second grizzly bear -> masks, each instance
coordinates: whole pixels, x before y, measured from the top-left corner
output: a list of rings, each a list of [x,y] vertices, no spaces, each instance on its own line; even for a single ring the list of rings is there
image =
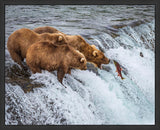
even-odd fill
[[[61,46],[49,43],[50,42],[37,42],[30,46],[30,47],[27,51],[26,58],[26,62],[29,67],[33,73],[39,72],[40,74],[41,72],[41,70],[45,70],[52,71],[57,70],[57,75],[59,82],[63,83],[62,82],[63,78],[66,73],[70,73],[70,70],[73,68],[84,70],[88,69],[87,68],[86,64],[86,60],[83,54],[68,45],[61,45]]]
[[[46,26],[44,27],[40,27],[33,29],[33,31],[39,34],[46,33],[60,33],[65,34],[56,29],[52,27]]]
[[[46,26],[44,27],[40,27],[33,29],[33,31],[39,34],[46,33],[46,32],[51,33],[58,33],[64,35],[64,37],[65,37],[68,44],[78,50],[82,53],[83,53],[86,58],[87,61],[92,63],[97,67],[101,68],[101,64],[107,64],[111,61],[104,55],[104,53],[97,49],[95,45],[91,45],[86,42],[82,37],[83,36],[77,35],[68,35],[63,33],[52,27]]]
[[[7,47],[13,60],[19,64],[23,68],[25,68],[23,64],[22,63],[22,62],[26,56],[27,49],[31,46],[29,45],[31,45],[36,42],[43,41],[49,41],[53,43],[54,44],[58,44],[56,43],[60,44],[58,45],[67,44],[65,39],[63,35],[55,33],[54,34],[48,33],[38,34],[31,30],[26,28],[21,28],[23,29],[20,29],[14,32],[9,36],[7,44]]]

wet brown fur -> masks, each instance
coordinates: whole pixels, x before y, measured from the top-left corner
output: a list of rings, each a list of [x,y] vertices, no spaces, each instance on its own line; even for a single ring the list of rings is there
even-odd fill
[[[63,34],[64,35],[66,39],[68,44],[78,50],[82,53],[83,53],[87,60],[89,62],[93,63],[95,66],[100,68],[101,64],[108,64],[110,60],[106,57],[105,57],[104,53],[94,47],[86,42],[82,37],[83,36],[77,35],[68,35],[63,33],[52,27],[48,27],[49,26],[45,27],[42,27],[36,28],[33,30],[37,33],[42,33],[47,32]],[[93,55],[94,50],[95,51],[97,51],[96,55]]]
[[[48,27],[50,26],[45,26],[45,29],[44,27],[40,27],[33,29],[33,31],[39,34],[46,33],[46,32],[49,33],[63,33],[54,28]]]
[[[63,35],[55,33],[54,34],[48,33],[38,34],[31,30],[29,29],[23,28],[21,29],[20,29],[14,32],[9,36],[7,44],[7,47],[13,60],[19,64],[24,68],[23,64],[22,63],[22,62],[26,56],[27,49],[34,43],[40,41],[50,41],[55,44],[66,44],[66,41]],[[61,36],[63,37],[63,40],[60,42],[58,42],[58,37]]]
[[[68,45],[65,45],[57,46],[48,42],[37,42],[30,46],[30,47],[27,51],[26,58],[26,62],[29,67],[33,73],[39,72],[40,74],[41,72],[41,70],[45,70],[52,71],[57,70],[57,76],[58,80],[62,83],[63,78],[66,73],[70,73],[72,68],[80,69],[84,70],[87,69],[86,64],[86,60],[83,54]],[[82,63],[81,61],[82,57],[84,61]]]

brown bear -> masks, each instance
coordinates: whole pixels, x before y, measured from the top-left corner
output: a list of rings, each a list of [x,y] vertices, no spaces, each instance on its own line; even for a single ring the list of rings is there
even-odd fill
[[[27,51],[26,58],[26,62],[29,67],[33,73],[39,72],[40,74],[41,72],[41,70],[45,70],[52,71],[57,70],[57,77],[60,83],[62,83],[63,78],[66,73],[70,73],[71,69],[74,68],[78,69],[85,70],[87,69],[85,56],[83,54],[76,50],[72,47],[68,45],[57,45],[47,42],[39,42],[32,44]]]
[[[67,44],[65,39],[63,35],[55,33],[54,34],[48,33],[38,34],[31,30],[26,28],[21,28],[23,29],[20,29],[14,32],[9,36],[7,44],[7,47],[13,60],[19,64],[23,68],[25,68],[23,64],[22,63],[22,62],[26,56],[27,49],[34,43],[41,41],[48,41],[46,40],[53,42],[53,43],[61,45],[62,44]]]
[[[40,27],[33,29],[33,31],[39,34],[46,33],[46,32],[49,33],[60,33],[65,34],[56,29],[52,27],[46,26],[44,27]]]
[[[95,45],[91,45],[86,42],[82,37],[83,36],[77,35],[68,35],[63,33],[52,27],[45,26],[47,27],[41,27],[33,29],[36,33],[41,34],[46,32],[51,33],[57,33],[62,34],[64,35],[66,39],[68,44],[78,50],[82,53],[83,53],[87,60],[87,61],[92,63],[97,67],[101,68],[101,64],[107,64],[111,61],[106,57],[105,57],[104,53],[97,49]]]

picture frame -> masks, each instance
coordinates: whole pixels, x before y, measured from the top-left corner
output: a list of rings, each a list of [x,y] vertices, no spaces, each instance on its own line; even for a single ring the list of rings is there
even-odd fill
[[[103,0],[98,2],[94,0],[92,1],[88,0],[84,1],[85,0],[77,1],[75,2],[74,0],[66,1],[54,1],[56,0],[50,1],[24,1],[16,1],[18,0],[12,1],[7,0],[2,2],[1,7],[2,12],[1,19],[1,26],[0,24],[1,32],[1,43],[5,43],[5,6],[8,5],[98,5],[140,5],[155,5],[155,16],[156,20],[155,27],[155,34],[156,38],[155,43],[156,44],[155,51],[156,56],[155,57],[156,62],[155,63],[155,96],[155,105],[155,125],[77,125],[57,126],[59,125],[53,126],[42,126],[44,125],[32,126],[31,125],[25,126],[21,125],[21,126],[12,126],[5,125],[5,113],[4,109],[5,105],[5,74],[4,70],[5,66],[5,48],[4,44],[0,44],[0,63],[1,67],[0,72],[1,81],[0,83],[2,87],[0,93],[1,91],[0,98],[1,98],[0,103],[1,108],[0,115],[2,115],[0,121],[0,127],[3,129],[15,128],[20,129],[32,128],[37,129],[63,129],[65,128],[70,129],[82,128],[85,129],[155,129],[160,128],[159,121],[159,101],[158,103],[159,97],[159,86],[158,88],[159,82],[159,78],[158,80],[159,74],[159,57],[159,49],[160,49],[158,44],[159,42],[159,16],[159,3],[156,1],[144,1],[146,2],[138,1],[131,2],[125,1],[121,2],[113,0],[112,2],[110,1],[107,2]]]

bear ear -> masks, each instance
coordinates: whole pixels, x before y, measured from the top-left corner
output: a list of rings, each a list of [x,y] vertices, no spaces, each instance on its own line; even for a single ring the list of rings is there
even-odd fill
[[[65,38],[61,35],[59,35],[57,41],[56,40],[53,44],[56,46],[62,45],[66,45],[67,44]]]
[[[85,59],[86,58],[81,58],[80,61],[82,63],[84,63]]]
[[[79,50],[76,50],[76,52],[80,53]]]
[[[96,48],[96,46],[94,45],[90,45],[94,48]]]
[[[92,55],[93,53],[93,57],[94,55],[96,57],[98,53],[97,51],[93,51]]]
[[[60,42],[64,39],[63,38],[60,34],[60,36],[58,36],[58,42]]]

